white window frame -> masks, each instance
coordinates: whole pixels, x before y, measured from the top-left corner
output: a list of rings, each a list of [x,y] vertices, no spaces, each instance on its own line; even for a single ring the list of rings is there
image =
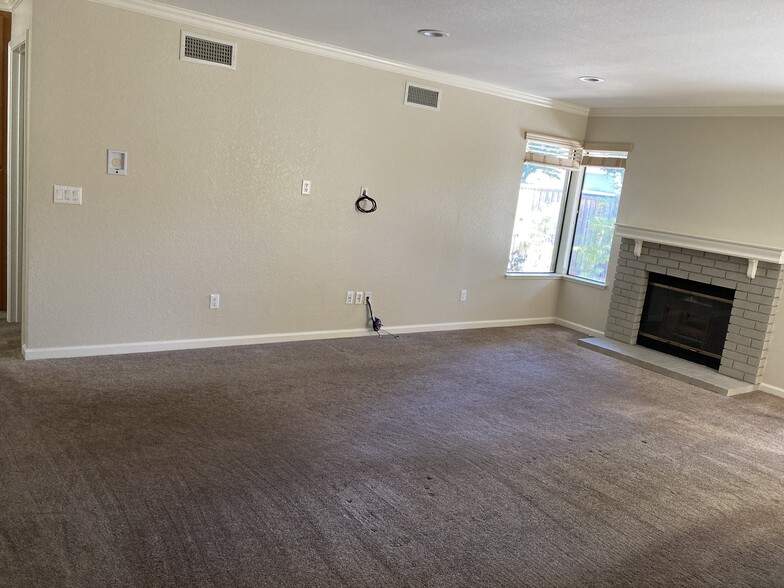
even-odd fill
[[[596,283],[582,278],[577,278],[568,274],[568,270],[577,222],[581,192],[585,176],[585,166],[581,166],[579,170],[574,172],[572,185],[570,185],[566,211],[563,218],[562,235],[562,242],[566,245],[560,249],[558,259],[556,266],[556,273],[563,277],[575,278],[581,281]]]
[[[559,168],[566,172],[565,183],[566,188],[559,213],[559,226],[556,230],[556,234],[554,240],[555,254],[555,258],[552,264],[553,270],[546,272],[506,272],[507,277],[523,277],[527,276],[540,277],[560,274],[563,262],[562,255],[564,240],[564,229],[569,212],[575,179],[576,175],[579,170],[571,170]],[[535,165],[543,165],[532,162],[524,162],[524,165],[531,163]]]
[[[506,279],[562,279],[587,285],[606,290],[607,284],[575,276],[569,275],[568,270],[572,251],[583,184],[587,167],[599,165],[595,162],[589,162],[585,164],[581,163],[578,168],[571,170],[561,217],[561,223],[560,232],[557,236],[557,254],[554,272],[505,272]],[[594,144],[583,147],[586,152],[590,150],[615,151],[629,153],[633,146],[629,144]],[[544,139],[545,137],[537,135],[537,139]],[[615,167],[610,164],[606,167]],[[537,163],[524,161],[524,163]]]

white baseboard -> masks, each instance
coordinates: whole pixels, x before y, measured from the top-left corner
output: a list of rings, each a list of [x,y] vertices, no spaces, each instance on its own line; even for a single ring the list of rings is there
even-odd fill
[[[355,337],[371,334],[376,334],[364,329],[349,329],[345,330],[316,331],[292,333],[189,339],[96,345],[40,348],[23,348],[24,358],[30,360],[95,356],[209,348],[295,341]]]
[[[784,388],[779,387],[764,383],[759,385],[759,390],[778,397],[784,398]]]
[[[561,326],[596,337],[603,337],[605,332],[576,323],[569,321],[557,317],[553,319],[554,324]]]
[[[23,347],[23,357],[28,360],[83,357],[195,349],[312,340],[320,340],[367,336],[376,336],[372,330],[360,329],[335,330],[225,337],[190,339],[97,345],[39,348]],[[553,317],[535,318],[413,325],[385,328],[389,332],[395,334],[486,328],[552,324],[557,320]]]
[[[383,328],[392,334],[398,334],[460,330],[486,328],[541,325],[554,323],[555,317],[540,317],[538,318],[498,320],[478,321],[413,325]]]

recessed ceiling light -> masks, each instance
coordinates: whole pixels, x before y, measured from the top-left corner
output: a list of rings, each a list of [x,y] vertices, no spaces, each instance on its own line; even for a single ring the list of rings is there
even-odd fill
[[[580,81],[588,83],[599,83],[604,82],[604,79],[599,77],[593,76],[583,76],[579,77]]]
[[[417,32],[424,36],[432,38],[437,38],[448,37],[449,33],[442,31],[434,29],[421,29]]]

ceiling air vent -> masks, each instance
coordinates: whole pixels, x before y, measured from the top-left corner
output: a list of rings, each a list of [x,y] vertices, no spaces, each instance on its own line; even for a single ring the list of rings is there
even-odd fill
[[[203,63],[233,69],[236,67],[236,56],[237,48],[236,44],[196,35],[182,31],[181,40],[180,59],[184,61],[189,61]]]
[[[434,110],[439,110],[440,106],[440,90],[407,83],[406,88],[405,105],[412,106]]]

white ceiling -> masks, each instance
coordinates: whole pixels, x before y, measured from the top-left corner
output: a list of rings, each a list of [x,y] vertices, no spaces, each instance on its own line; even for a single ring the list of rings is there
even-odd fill
[[[594,108],[784,106],[784,0],[509,0],[214,0],[164,0],[163,3],[379,57],[462,76],[526,93]],[[429,39],[416,34],[420,28],[435,28],[450,32],[449,39]],[[604,83],[592,85],[577,81],[583,74],[606,78]]]

